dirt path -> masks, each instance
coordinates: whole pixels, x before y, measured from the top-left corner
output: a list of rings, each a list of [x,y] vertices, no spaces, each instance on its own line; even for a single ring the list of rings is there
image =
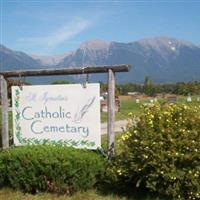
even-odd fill
[[[125,129],[128,122],[127,120],[119,120],[121,121],[116,121],[115,124],[115,132],[120,132],[124,129]],[[107,123],[102,123],[101,126],[101,135],[107,134]]]

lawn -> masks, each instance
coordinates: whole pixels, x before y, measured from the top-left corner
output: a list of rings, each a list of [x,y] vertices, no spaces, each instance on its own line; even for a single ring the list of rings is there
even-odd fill
[[[94,189],[83,192],[78,192],[72,195],[73,196],[61,195],[46,193],[39,193],[34,195],[32,194],[22,193],[24,192],[12,190],[12,189],[5,188],[0,190],[0,200],[166,200],[168,199],[161,198],[153,195],[147,194],[140,194],[128,196],[127,195],[111,194],[105,194],[98,191]]]
[[[141,103],[137,103],[133,100],[129,100],[131,99],[127,100],[123,100],[120,102],[121,106],[120,108],[120,112],[117,112],[115,118],[116,116],[116,120],[123,120],[128,118],[128,113],[132,112],[133,113],[136,115],[138,115],[140,111],[141,107],[140,109]],[[107,113],[101,113],[101,121],[104,122],[107,120]]]
[[[128,198],[115,195],[114,194],[106,195],[101,194],[95,190],[91,190],[84,192],[78,192],[71,196],[64,195],[60,195],[45,193],[40,193],[35,195],[29,194],[25,194],[19,191],[15,191],[10,189],[3,189],[1,190],[0,191],[0,199],[3,200],[128,200]]]

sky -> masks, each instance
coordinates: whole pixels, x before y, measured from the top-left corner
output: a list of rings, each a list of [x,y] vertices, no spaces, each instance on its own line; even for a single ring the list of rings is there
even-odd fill
[[[95,1],[84,0],[80,1],[54,0],[0,0],[0,43],[11,49],[25,52],[29,54],[44,55],[54,55],[66,53],[66,52],[76,50],[82,42],[92,39],[99,39],[108,41],[125,42],[132,42],[141,39],[150,37],[165,36],[187,40],[200,46],[200,1],[141,1],[122,0],[114,1],[103,0]]]

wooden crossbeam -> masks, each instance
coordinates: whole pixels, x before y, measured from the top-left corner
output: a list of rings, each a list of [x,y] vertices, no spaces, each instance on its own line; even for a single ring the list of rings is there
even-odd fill
[[[93,66],[77,67],[55,68],[45,69],[27,70],[8,71],[0,72],[0,75],[2,75],[6,78],[13,77],[21,77],[36,76],[40,76],[59,75],[68,75],[81,74],[100,73],[108,73],[109,69],[113,71],[114,73],[117,72],[128,72],[130,69],[130,65],[122,64],[118,65],[111,65]]]

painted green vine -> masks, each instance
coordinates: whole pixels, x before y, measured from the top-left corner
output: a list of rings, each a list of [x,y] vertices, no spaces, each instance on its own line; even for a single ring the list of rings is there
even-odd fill
[[[43,145],[41,144],[54,145],[71,146],[76,147],[80,146],[85,147],[91,147],[95,146],[95,142],[94,141],[82,140],[75,140],[71,139],[65,140],[62,139],[57,141],[56,140],[44,139],[30,138],[26,138],[22,137],[20,121],[21,117],[20,108],[20,93],[22,90],[22,88],[20,88],[15,90],[15,98],[14,102],[15,110],[15,131],[16,137],[21,144],[24,145]]]

